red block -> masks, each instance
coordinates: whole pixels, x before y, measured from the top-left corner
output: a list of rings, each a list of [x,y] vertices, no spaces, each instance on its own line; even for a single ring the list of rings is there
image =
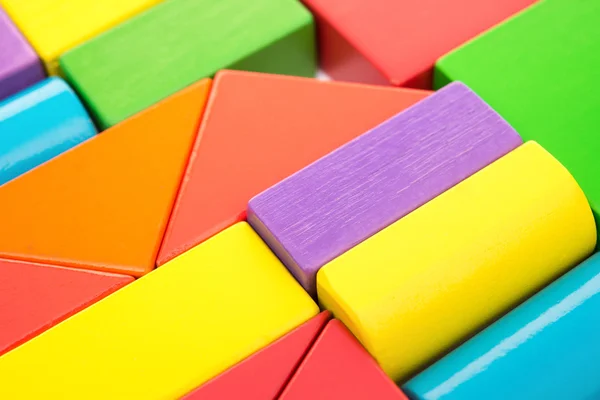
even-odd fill
[[[0,355],[16,347],[134,280],[131,276],[81,270],[16,261],[0,260]]]
[[[181,399],[184,400],[268,400],[275,399],[281,391],[320,332],[330,316],[329,312],[324,311],[310,320],[273,343],[208,382]]]
[[[157,264],[161,265],[226,228],[244,219],[247,203],[252,197],[429,95],[431,92],[333,82],[324,82],[312,79],[235,71],[223,71],[217,74],[186,172],[158,255]]]
[[[366,399],[389,400],[409,400],[383,371],[376,362],[339,320],[331,320],[327,325],[299,367],[282,394],[280,400],[310,400],[327,399],[362,400]]]
[[[302,0],[315,15],[317,21],[321,67],[334,79],[346,81],[420,88],[430,88],[432,83],[432,68],[436,60],[453,49],[537,1],[535,0],[456,0],[450,1],[428,0]]]

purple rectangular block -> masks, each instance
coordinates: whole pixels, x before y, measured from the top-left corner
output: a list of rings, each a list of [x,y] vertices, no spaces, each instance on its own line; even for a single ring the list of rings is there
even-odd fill
[[[316,296],[316,273],[322,266],[520,145],[522,141],[517,132],[463,83],[453,83],[322,158],[253,198],[248,205],[248,221],[269,245],[296,278],[311,295]]]
[[[0,7],[0,100],[18,92],[27,87],[45,78],[45,72],[40,60],[35,52],[8,16],[2,7]]]

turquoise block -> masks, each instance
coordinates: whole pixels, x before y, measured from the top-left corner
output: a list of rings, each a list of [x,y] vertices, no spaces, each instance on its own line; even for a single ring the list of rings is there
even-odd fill
[[[74,92],[62,79],[53,77],[45,80],[19,93],[0,102],[0,185],[1,185],[58,155],[95,135],[97,131],[94,125],[83,106]]]
[[[405,384],[404,389],[412,399],[475,400],[523,400],[538,399],[585,400],[600,399],[600,255],[596,254],[546,288]]]

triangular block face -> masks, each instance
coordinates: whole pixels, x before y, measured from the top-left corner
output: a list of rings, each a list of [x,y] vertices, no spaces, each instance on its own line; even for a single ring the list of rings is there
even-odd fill
[[[130,276],[65,268],[17,261],[0,260],[0,355],[32,338],[132,281]]]
[[[254,400],[268,400],[275,399],[285,386],[317,337],[331,316],[328,311],[324,311],[310,320],[266,347],[213,379],[187,395],[181,400],[235,400],[239,399]]]
[[[361,400],[366,399],[391,400],[409,400],[384,372],[344,325],[338,320],[331,320],[327,325],[303,361],[279,398],[280,400],[331,399]]]
[[[205,80],[186,89],[124,122],[106,131],[20,177],[0,187],[0,257],[74,267],[80,267],[140,276],[150,271],[155,265],[155,260],[197,129],[210,86],[210,81]]]
[[[430,92],[414,90],[333,82],[326,82],[303,78],[234,71],[225,71],[217,74],[196,143],[157,261],[161,265],[227,227],[244,219],[247,203],[252,197],[427,96]]]

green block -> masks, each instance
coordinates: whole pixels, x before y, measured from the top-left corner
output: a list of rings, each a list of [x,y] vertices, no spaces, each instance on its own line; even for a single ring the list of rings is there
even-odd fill
[[[456,80],[466,83],[509,122],[521,135],[524,140],[535,140],[554,155],[572,174],[584,191],[598,221],[600,209],[600,0],[543,0],[538,3],[440,59],[435,67],[434,84],[437,88]]]
[[[313,17],[297,0],[170,0],[156,6],[99,36],[64,54],[60,59],[60,65],[66,77],[76,89],[101,127],[105,128],[113,125],[203,78],[213,76],[219,69],[235,69],[312,77],[316,72],[316,55]]]

